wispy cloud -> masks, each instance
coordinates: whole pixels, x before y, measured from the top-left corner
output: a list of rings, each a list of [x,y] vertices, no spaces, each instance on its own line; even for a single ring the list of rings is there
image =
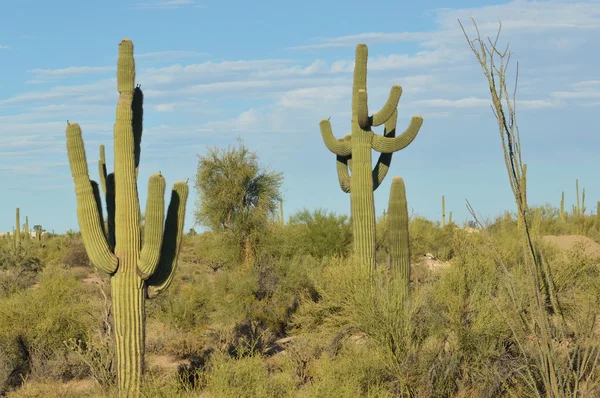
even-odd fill
[[[178,59],[197,57],[204,57],[208,55],[207,53],[195,51],[175,50],[168,51],[160,51],[150,52],[135,54],[136,59],[160,60],[171,61]]]
[[[197,4],[195,0],[157,0],[159,1],[154,1],[140,2],[135,4],[135,8],[154,9],[176,9],[186,7],[203,7]]]
[[[176,106],[176,104],[174,103],[163,103],[165,104],[160,104],[154,105],[153,109],[157,112],[162,113],[169,113],[174,111]]]
[[[288,49],[300,50],[313,49],[324,49],[350,47],[356,46],[356,43],[364,43],[369,44],[391,42],[412,42],[421,41],[431,36],[431,33],[427,32],[400,32],[392,33],[368,32],[366,33],[348,35],[332,38],[325,38],[319,39],[319,43],[294,46],[288,47]]]
[[[20,103],[62,98],[69,98],[73,100],[79,100],[90,101],[109,98],[114,98],[116,95],[116,78],[111,78],[87,84],[67,86],[57,86],[49,90],[43,91],[31,91],[22,93],[9,98],[0,100],[0,105]]]
[[[560,91],[556,91],[551,94],[556,98],[563,99],[600,99],[600,80],[587,80],[574,83],[570,85],[571,90]]]
[[[468,98],[463,98],[454,100],[446,99],[431,99],[414,101],[414,105],[418,106],[442,108],[465,108],[482,107],[484,106],[489,107],[491,104],[491,100],[487,98],[466,97]],[[516,106],[531,109],[554,108],[563,104],[562,102],[549,100],[523,100],[517,99]]]
[[[10,47],[6,45],[1,45],[0,43],[0,50],[5,50],[10,48]]]
[[[104,73],[116,71],[116,67],[112,66],[74,66],[70,67],[53,69],[32,69],[27,71],[35,75],[35,80],[50,79],[57,79],[80,75]]]
[[[514,34],[518,32],[539,35],[549,31],[559,31],[563,33],[560,37],[546,38],[550,45],[557,49],[564,49],[583,42],[583,41],[563,36],[569,31],[595,31],[600,30],[600,2],[572,2],[556,0],[544,1],[531,1],[515,0],[508,3],[481,7],[454,9],[447,8],[434,10],[438,30],[429,32],[370,32],[327,38],[320,38],[317,43],[298,45],[287,48],[299,50],[322,50],[334,48],[353,47],[358,43],[374,44],[379,43],[404,42],[416,42],[425,47],[439,47],[445,43],[455,43],[459,40],[464,40],[463,34],[457,27],[457,19],[468,23],[469,17],[473,17],[481,31],[496,31],[498,27],[498,20],[502,21],[503,36],[506,41],[506,31]],[[474,31],[466,24],[466,31],[470,34]]]

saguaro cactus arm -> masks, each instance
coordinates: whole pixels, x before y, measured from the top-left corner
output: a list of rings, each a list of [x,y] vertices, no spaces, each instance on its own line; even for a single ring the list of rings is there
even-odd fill
[[[183,230],[187,199],[189,192],[189,188],[186,182],[180,181],[175,183],[172,190],[170,203],[167,212],[161,249],[159,262],[156,270],[146,282],[148,286],[148,297],[153,298],[168,288],[173,278],[176,268],[183,235]]]
[[[423,121],[422,117],[414,115],[407,129],[399,136],[392,138],[382,136],[375,134],[373,135],[372,146],[373,149],[381,153],[392,153],[403,149],[409,145],[416,137],[422,125]]]
[[[99,213],[98,193],[94,193],[94,183],[89,179],[87,162],[81,130],[78,124],[68,124],[66,131],[68,156],[72,175],[74,180],[77,200],[77,211],[80,228],[86,251],[92,263],[101,270],[110,274],[115,273],[118,267],[118,259],[112,252],[104,234],[101,213]]]
[[[388,173],[392,158],[392,153],[381,153],[372,172],[373,182],[373,190],[376,190],[381,184]],[[336,167],[340,186],[343,192],[348,193],[350,192],[351,182],[349,171],[351,160],[351,155],[346,157],[337,156],[336,163]],[[396,129],[397,117],[397,111],[394,111],[391,117],[386,120],[384,124],[384,130],[383,137],[394,138]],[[349,134],[342,139],[351,142],[351,135]]]
[[[100,150],[100,158],[98,162],[98,166],[100,182],[101,187],[104,194],[105,196],[107,192],[106,182],[107,174],[107,172],[105,154],[105,147],[104,145],[100,145],[99,152]]]
[[[148,185],[148,196],[145,213],[146,217],[144,231],[144,241],[138,265],[138,272],[141,278],[145,280],[149,278],[155,271],[159,263],[163,237],[164,207],[165,181],[159,172],[150,177]]]
[[[336,168],[338,176],[338,180],[341,188],[343,192],[348,193],[350,192],[351,184],[351,180],[349,172],[349,162],[351,162],[351,156],[339,156],[339,154],[336,158]]]
[[[395,84],[391,89],[387,101],[379,112],[371,116],[368,115],[368,95],[365,89],[358,90],[357,97],[357,120],[361,129],[368,131],[373,126],[379,126],[383,124],[392,117],[393,113],[397,110],[398,103],[402,94],[402,88]]]
[[[378,160],[375,167],[372,172],[373,180],[373,189],[374,191],[380,186],[388,172],[391,164],[392,157],[392,153],[380,153]],[[391,117],[386,120],[384,124],[384,137],[393,138],[395,137],[396,126],[397,122],[397,109],[392,113]]]
[[[326,146],[330,151],[339,156],[347,156],[351,154],[351,146],[350,142],[344,139],[337,140],[333,134],[329,120],[322,120],[320,123],[320,127],[323,140]]]

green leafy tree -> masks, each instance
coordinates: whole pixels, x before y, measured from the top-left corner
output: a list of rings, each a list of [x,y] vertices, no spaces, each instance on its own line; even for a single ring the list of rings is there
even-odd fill
[[[276,213],[281,197],[280,190],[283,180],[282,173],[275,172],[261,166],[257,155],[250,151],[239,138],[237,147],[230,147],[226,149],[210,148],[205,156],[199,156],[195,187],[199,195],[196,205],[195,220],[198,225],[202,225],[215,232],[225,233],[228,244],[232,244],[246,265],[253,263],[260,240],[268,230],[269,221]]]

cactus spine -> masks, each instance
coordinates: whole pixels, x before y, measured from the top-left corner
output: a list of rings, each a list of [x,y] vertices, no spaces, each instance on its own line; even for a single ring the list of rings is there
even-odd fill
[[[392,277],[400,283],[393,285],[399,289],[398,293],[401,305],[405,310],[410,290],[410,272],[409,223],[408,212],[404,180],[400,177],[396,176],[392,179],[387,216],[390,255],[389,260]]]
[[[378,188],[388,171],[393,153],[403,149],[409,145],[417,135],[423,122],[421,116],[414,116],[409,126],[404,133],[396,138],[397,107],[403,89],[397,85],[393,86],[387,101],[381,110],[369,117],[367,101],[367,66],[368,50],[366,44],[359,44],[356,48],[356,53],[352,94],[352,110],[351,133],[339,140],[334,137],[329,120],[321,120],[320,127],[322,138],[327,148],[336,155],[338,179],[343,192],[350,193],[352,222],[354,241],[354,255],[361,265],[369,272],[375,268],[375,229],[376,223],[373,191]],[[380,153],[376,166],[372,170],[372,149]],[[383,136],[374,133],[370,128],[381,125],[385,127]]]
[[[114,131],[114,173],[107,175],[101,172],[102,184],[107,202],[108,232],[104,228],[98,183],[89,179],[87,162],[81,130],[78,124],[69,123],[66,129],[68,156],[76,191],[78,219],[82,237],[88,255],[95,266],[110,275],[114,317],[116,344],[118,387],[120,396],[138,396],[143,371],[145,328],[145,299],[154,297],[170,285],[176,267],[183,231],[183,226],[188,189],[187,182],[176,182],[171,193],[171,199],[164,222],[164,203],[165,181],[160,173],[154,174],[149,179],[144,240],[141,235],[141,215],[137,190],[137,171],[139,163],[142,128],[142,107],[143,95],[140,88],[135,86],[135,68],[132,42],[127,39],[120,42],[117,72],[117,82],[119,94]]]

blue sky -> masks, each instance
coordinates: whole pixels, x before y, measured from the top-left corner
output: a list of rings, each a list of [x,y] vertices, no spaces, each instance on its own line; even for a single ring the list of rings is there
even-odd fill
[[[56,232],[78,229],[74,188],[67,161],[65,138],[66,119],[81,123],[93,179],[97,179],[98,145],[104,143],[112,160],[112,130],[117,96],[115,76],[118,42],[125,37],[134,40],[138,81],[145,92],[145,117],[140,178],[140,199],[145,207],[148,176],[160,170],[170,186],[177,180],[189,178],[193,183],[198,154],[206,153],[206,147],[235,145],[237,135],[272,169],[284,172],[285,213],[320,207],[348,214],[350,197],[338,188],[334,156],[323,146],[318,121],[330,117],[334,132],[340,138],[350,130],[350,96],[354,50],[357,43],[369,44],[369,109],[378,109],[385,101],[392,84],[400,84],[404,91],[399,107],[398,129],[403,132],[413,115],[422,115],[425,123],[412,145],[394,155],[389,176],[375,194],[378,215],[385,209],[392,175],[405,178],[410,210],[432,219],[441,219],[441,194],[458,222],[468,218],[465,198],[485,217],[515,208],[503,160],[499,134],[492,114],[486,80],[463,36],[457,18],[474,34],[469,18],[474,16],[483,36],[496,34],[499,19],[503,23],[502,44],[510,43],[514,61],[519,61],[520,75],[517,105],[524,160],[528,165],[528,197],[530,204],[559,203],[561,191],[565,190],[568,210],[575,199],[575,178],[586,188],[587,208],[594,210],[600,195],[598,180],[600,138],[596,114],[600,109],[600,1],[454,1],[451,8],[443,1],[402,2],[394,1],[317,1],[285,2],[281,1],[107,0],[101,2],[20,0],[3,4],[0,21],[0,177],[4,191],[0,198],[0,231],[12,231],[15,207],[20,207],[22,218]],[[196,195],[192,189],[185,229],[192,227]]]

